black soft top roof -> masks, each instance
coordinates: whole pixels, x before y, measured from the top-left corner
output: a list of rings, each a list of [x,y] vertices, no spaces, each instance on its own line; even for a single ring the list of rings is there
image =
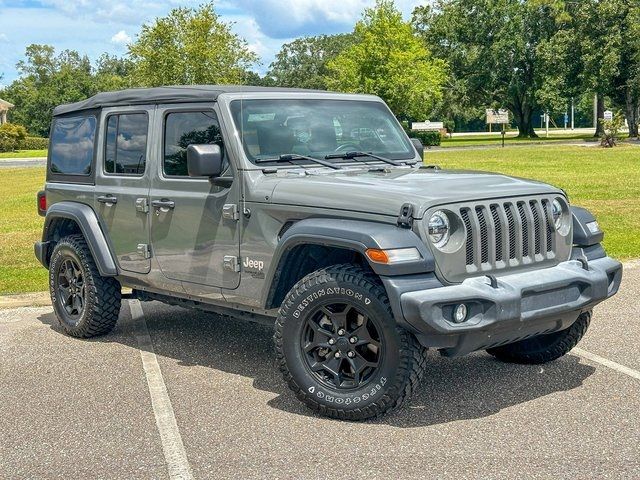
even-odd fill
[[[111,106],[120,106],[165,103],[181,103],[211,101],[215,101],[221,93],[266,92],[308,92],[312,90],[270,87],[242,86],[192,85],[194,86],[172,86],[148,88],[136,88],[110,92],[99,93],[83,101],[57,106],[53,112],[54,116],[62,115],[73,112]]]

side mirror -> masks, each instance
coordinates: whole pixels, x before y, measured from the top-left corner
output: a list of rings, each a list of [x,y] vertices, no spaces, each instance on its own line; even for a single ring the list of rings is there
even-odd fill
[[[189,177],[219,177],[222,173],[223,162],[222,153],[220,146],[215,144],[209,144],[193,145],[188,145],[187,152],[187,165]]]
[[[422,160],[424,160],[424,146],[419,138],[410,138],[411,141],[413,145],[421,159]]]

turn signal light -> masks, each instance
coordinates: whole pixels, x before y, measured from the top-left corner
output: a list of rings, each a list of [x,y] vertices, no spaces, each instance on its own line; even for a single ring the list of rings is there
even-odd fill
[[[365,253],[370,260],[376,263],[386,264],[390,264],[414,261],[420,260],[422,257],[420,253],[417,249],[412,247],[413,248],[387,249],[389,250],[375,249],[367,249]]]
[[[373,262],[386,264],[389,263],[389,257],[384,250],[376,249],[367,249],[366,252],[367,257]]]

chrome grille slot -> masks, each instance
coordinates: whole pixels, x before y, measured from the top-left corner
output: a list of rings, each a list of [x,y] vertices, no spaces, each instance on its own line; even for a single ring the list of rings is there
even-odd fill
[[[459,210],[466,232],[465,259],[468,272],[488,271],[553,260],[556,252],[556,236],[551,215],[551,204],[548,199],[529,198],[521,200],[485,203],[459,206]]]

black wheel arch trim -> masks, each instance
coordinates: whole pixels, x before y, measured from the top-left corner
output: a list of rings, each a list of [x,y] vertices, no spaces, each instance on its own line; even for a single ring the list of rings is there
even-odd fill
[[[429,249],[414,231],[407,229],[400,228],[394,224],[388,224],[366,221],[325,218],[311,218],[301,220],[293,224],[282,236],[279,241],[266,277],[266,283],[262,303],[266,305],[274,289],[278,274],[286,262],[287,253],[297,246],[305,244],[320,245],[348,249],[362,254],[373,271],[378,275],[391,276],[406,275],[430,272],[435,271],[435,260]],[[365,252],[368,248],[383,249],[410,248],[417,248],[423,258],[419,260],[392,265],[379,264],[371,261],[366,257]]]
[[[582,247],[587,247],[601,243],[604,237],[604,233],[600,230],[593,234],[587,227],[588,223],[596,221],[595,217],[591,212],[584,208],[576,206],[571,206],[571,210],[573,221],[573,244]]]
[[[105,276],[118,276],[117,266],[111,252],[105,235],[100,225],[95,211],[88,205],[76,202],[63,201],[51,205],[47,210],[43,230],[42,241],[35,244],[36,255],[43,265],[48,268],[49,260],[48,249],[53,246],[53,233],[51,226],[54,220],[62,218],[74,221],[79,227],[87,243],[98,268],[100,275]]]

